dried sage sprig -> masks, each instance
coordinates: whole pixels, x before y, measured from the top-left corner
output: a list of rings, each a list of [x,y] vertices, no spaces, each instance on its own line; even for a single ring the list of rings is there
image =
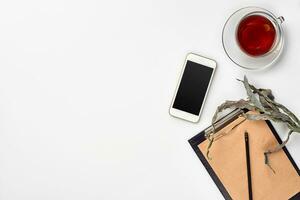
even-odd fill
[[[252,120],[269,120],[286,124],[289,129],[286,140],[285,140],[279,145],[271,149],[264,152],[265,159],[265,163],[274,171],[271,167],[269,161],[269,155],[279,151],[286,145],[290,138],[290,135],[294,132],[300,133],[300,120],[287,108],[281,104],[276,102],[271,90],[262,88],[258,89],[254,85],[249,84],[248,80],[246,76],[244,76],[244,80],[240,80],[244,85],[247,95],[248,96],[246,100],[242,99],[237,101],[226,101],[218,107],[212,119],[212,123],[213,131],[205,136],[209,139],[209,144],[207,150],[207,156],[210,160],[209,151],[214,141],[215,132],[215,123],[218,119],[219,114],[223,111],[227,109],[246,109],[250,111],[254,111],[255,114],[246,113],[242,115],[245,119]]]

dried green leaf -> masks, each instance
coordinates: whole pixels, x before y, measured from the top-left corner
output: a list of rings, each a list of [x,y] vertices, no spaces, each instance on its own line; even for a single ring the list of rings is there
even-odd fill
[[[258,89],[263,96],[267,96],[269,99],[274,100],[275,97],[273,96],[272,92],[273,91],[269,89],[265,89],[259,88],[261,89]]]
[[[246,76],[244,76],[244,80],[237,80],[243,82],[245,88],[248,96],[248,100],[243,100],[243,99],[236,101],[227,101],[219,106],[216,111],[214,115],[212,120],[213,132],[207,135],[210,141],[210,143],[207,151],[209,152],[209,148],[213,145],[215,131],[214,126],[219,114],[226,109],[247,109],[253,111],[259,111],[254,114],[252,113],[245,113],[244,117],[249,120],[271,120],[277,122],[285,123],[290,130],[287,138],[284,142],[273,149],[269,150],[265,152],[265,161],[268,166],[274,171],[271,166],[268,159],[269,154],[274,153],[280,150],[285,146],[289,139],[291,134],[294,132],[300,133],[300,120],[286,107],[279,103],[274,100],[275,98],[270,89],[257,89],[254,85],[249,84],[248,80]]]
[[[260,110],[258,111],[262,111],[264,112],[265,110],[261,103],[259,101],[256,97],[249,85],[248,80],[246,76],[244,76],[244,86],[245,88],[249,99],[252,104]]]
[[[250,114],[246,113],[242,115],[244,116],[243,117],[249,120],[269,120],[271,119],[269,115],[263,114]]]
[[[279,111],[280,109],[284,112],[291,117],[294,122],[297,123],[298,126],[300,126],[300,120],[287,108],[281,104],[274,101],[275,97],[273,95],[271,90],[267,89],[257,89],[252,85],[249,84],[250,88],[260,95],[260,96],[264,97],[264,98],[271,106],[273,110],[275,110]]]
[[[213,159],[209,156],[210,150],[210,149],[214,141],[214,140],[213,136],[212,138],[209,138],[209,143],[207,149],[206,155],[209,160]]]

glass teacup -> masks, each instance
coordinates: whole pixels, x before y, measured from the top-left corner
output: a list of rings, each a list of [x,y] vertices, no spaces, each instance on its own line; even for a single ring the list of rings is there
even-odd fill
[[[282,17],[276,17],[270,12],[264,9],[256,7],[247,7],[239,10],[232,14],[225,24],[223,29],[222,40],[224,49],[229,58],[240,67],[252,70],[265,68],[273,64],[279,57],[283,49],[284,40],[282,27],[281,25],[285,18]]]

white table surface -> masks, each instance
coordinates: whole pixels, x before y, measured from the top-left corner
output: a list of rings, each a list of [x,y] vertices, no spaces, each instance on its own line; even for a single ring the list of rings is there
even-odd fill
[[[227,99],[238,99],[246,96],[243,87],[235,78],[242,78],[245,73],[252,83],[260,87],[272,88],[278,100],[300,115],[300,93],[299,89],[300,59],[300,2],[296,0],[283,1],[279,0],[243,1],[238,0],[224,1],[211,0],[207,1],[185,0],[125,0],[102,1],[92,0],[58,0],[46,1],[27,0],[0,1],[0,200],[28,199],[32,200],[49,199],[62,199],[111,200],[120,199],[137,200],[170,199],[174,200],[193,199],[224,199],[189,145],[186,141],[208,125],[217,105]],[[284,52],[278,63],[268,70],[259,72],[250,72],[239,69],[226,56],[221,45],[221,31],[226,18],[237,9],[250,5],[260,6],[286,18],[284,25],[286,44]],[[214,59],[219,63],[212,86],[199,123],[194,124],[170,117],[168,111],[184,58],[188,52],[194,52]],[[295,134],[287,146],[297,164],[300,165],[300,136]],[[280,133],[283,137],[286,133],[284,128]]]

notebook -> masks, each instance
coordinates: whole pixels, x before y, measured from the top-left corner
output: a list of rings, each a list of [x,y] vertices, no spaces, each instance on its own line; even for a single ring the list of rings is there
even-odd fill
[[[300,199],[300,171],[293,159],[285,147],[281,151],[271,154],[269,157],[270,164],[276,173],[274,174],[272,170],[264,163],[264,152],[282,142],[271,123],[268,121],[253,121],[247,120],[240,116],[241,112],[246,112],[241,110],[236,110],[223,118],[216,123],[216,138],[210,150],[210,154],[211,160],[207,159],[206,153],[209,142],[204,136],[205,132],[212,131],[211,126],[189,140],[190,144],[213,180],[226,200],[233,199],[241,200],[248,199],[248,188],[244,132],[247,131],[249,135],[250,156],[251,164],[252,192],[254,200],[271,200]]]

